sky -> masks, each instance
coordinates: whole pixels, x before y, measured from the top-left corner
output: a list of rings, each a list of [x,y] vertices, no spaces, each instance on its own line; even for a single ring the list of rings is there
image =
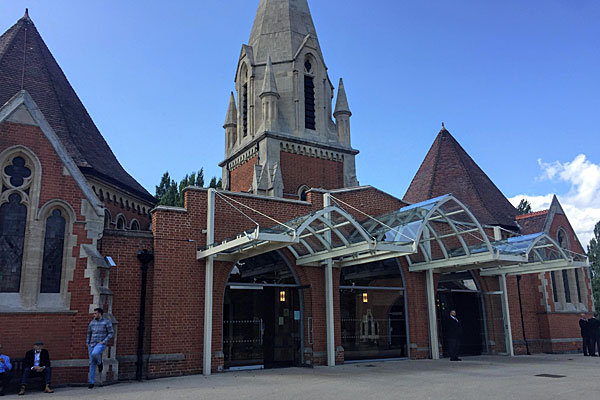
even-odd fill
[[[600,0],[474,0],[434,1],[380,0],[308,0],[331,81],[336,85],[342,76],[351,111],[351,145],[360,151],[355,163],[360,184],[371,185],[402,198],[443,123],[463,147],[513,204],[526,197],[537,211],[548,208],[553,193],[557,195],[584,247],[592,236],[594,226],[600,219],[600,112],[600,23]],[[224,159],[224,122],[241,46],[247,43],[259,0],[196,1],[115,0],[91,1],[66,0],[0,0],[0,31],[8,30],[23,14],[25,8],[111,148],[125,169],[153,194],[165,170],[176,180],[203,167],[207,178],[222,175],[218,163]]]

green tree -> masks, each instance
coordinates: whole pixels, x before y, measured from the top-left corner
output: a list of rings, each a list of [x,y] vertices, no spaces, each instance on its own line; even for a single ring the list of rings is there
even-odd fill
[[[591,266],[592,276],[592,284],[594,300],[596,307],[600,307],[600,221],[595,225],[594,232],[594,237],[590,241],[587,247],[587,251]]]
[[[162,177],[160,184],[156,188],[156,196],[159,205],[169,205],[173,206],[176,204],[178,195],[178,190],[176,182],[170,178],[169,173],[165,172]]]
[[[184,206],[184,196],[183,192],[186,187],[193,186],[204,187],[204,172],[202,167],[199,171],[188,174],[178,183],[170,177],[169,173],[165,172],[162,177],[160,183],[156,188],[156,197],[158,201],[158,205],[162,205],[182,207]],[[222,188],[222,182],[221,178],[212,177],[209,187],[214,188]]]
[[[521,200],[518,206],[517,205],[517,210],[520,215],[525,214],[531,213],[532,211],[531,205],[530,202],[525,199],[521,199]]]

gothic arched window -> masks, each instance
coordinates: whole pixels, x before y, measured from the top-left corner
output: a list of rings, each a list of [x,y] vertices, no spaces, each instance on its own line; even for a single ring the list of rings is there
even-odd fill
[[[19,292],[23,257],[24,243],[27,214],[27,206],[23,204],[21,196],[16,192],[8,196],[8,201],[0,206],[0,292]]]
[[[44,248],[42,266],[42,275],[41,280],[40,293],[60,293],[60,288],[62,271],[66,221],[59,209],[54,209],[51,214],[46,220],[46,225],[44,241]]]
[[[6,163],[2,167],[2,181],[0,197],[0,292],[19,292],[23,260],[29,196],[32,179],[32,171],[26,159],[18,154],[8,158]]]

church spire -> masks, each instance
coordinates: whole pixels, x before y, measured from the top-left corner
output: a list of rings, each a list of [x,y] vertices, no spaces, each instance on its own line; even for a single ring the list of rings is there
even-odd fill
[[[309,8],[307,0],[260,0],[254,23],[248,43],[253,49],[256,63],[265,63],[269,54],[275,62],[292,60],[305,42],[310,39],[314,42],[318,56],[322,58],[316,31]]]

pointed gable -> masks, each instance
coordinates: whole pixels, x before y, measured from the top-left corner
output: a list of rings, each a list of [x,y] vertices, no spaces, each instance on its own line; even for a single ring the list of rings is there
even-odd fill
[[[154,198],[133,178],[121,166],[102,136],[59,66],[47,47],[29,16],[25,14],[21,19],[0,37],[0,107],[22,90],[26,90],[31,96],[66,149],[71,157],[82,172],[113,184],[149,202],[154,202]]]
[[[413,203],[450,193],[466,204],[482,224],[503,226],[508,229],[519,229],[515,222],[516,210],[489,178],[472,159],[448,131],[443,126],[409,187],[403,199],[405,201]]]

